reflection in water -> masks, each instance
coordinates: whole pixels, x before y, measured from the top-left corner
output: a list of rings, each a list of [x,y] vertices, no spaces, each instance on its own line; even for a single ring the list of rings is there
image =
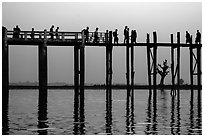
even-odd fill
[[[40,88],[39,91],[39,95],[38,110],[38,128],[41,130],[38,130],[38,134],[41,135],[47,135],[48,122],[47,119],[47,88]]]
[[[197,98],[196,98],[194,103],[194,99],[194,92],[192,88],[191,92],[190,105],[190,129],[188,129],[188,134],[195,134],[193,133],[200,134],[201,136],[202,132],[202,127],[201,118],[202,120],[201,115],[201,110],[202,112],[201,107],[202,107],[201,102],[201,92],[202,91],[198,90]],[[197,117],[195,114],[196,111],[194,110],[196,109],[194,105],[195,103],[196,105],[196,100],[197,102]]]
[[[146,110],[147,116],[146,121],[148,124],[146,126],[145,134],[149,135],[150,134],[157,134],[157,91],[155,88],[153,91],[153,100],[151,100],[152,96],[151,92],[151,88],[149,92],[148,102],[147,111]]]
[[[129,90],[128,88],[127,91],[128,94],[127,95],[126,110],[126,134],[135,134],[135,129],[134,114],[134,89]]]
[[[147,111],[146,109],[147,116],[146,121],[147,123],[151,123],[152,121],[151,122],[152,116],[152,104],[151,97],[152,99],[151,89],[149,89],[149,95],[147,105]],[[146,127],[146,131],[145,132],[147,135],[152,133],[150,133],[151,128],[151,124],[147,124]]]
[[[9,126],[8,111],[8,103],[9,103],[7,99],[3,99],[5,100],[4,103],[2,98],[2,135],[8,135],[9,133]],[[10,91],[5,91],[8,92]]]
[[[175,112],[175,95],[170,94],[172,95],[171,98],[171,123],[170,121],[171,133],[173,135],[175,135],[174,131],[175,123],[175,117],[174,112],[175,114],[174,110]]]
[[[202,108],[202,104],[201,100],[202,102],[201,97],[201,91],[199,88],[198,93],[197,102],[198,100],[197,107],[197,116],[198,118],[196,120],[197,125],[196,128],[201,130],[198,130],[198,133],[201,134],[202,134],[202,129],[201,131],[202,127],[202,121],[201,123],[202,117],[202,111],[201,106]]]
[[[176,94],[171,94],[171,120],[170,124],[171,130],[171,134],[175,135],[176,134],[180,135],[180,129],[181,125],[180,120],[181,120],[180,115],[180,92],[178,88],[177,93],[175,90],[174,93]]]
[[[177,108],[176,106],[177,114],[176,112],[177,116],[176,124],[178,125],[176,125],[177,127],[176,133],[179,135],[180,135],[180,130],[181,124],[180,119],[181,121],[180,114],[180,91],[178,88],[177,93]]]
[[[106,128],[106,133],[108,134],[112,134],[112,100],[111,95],[112,97],[112,92],[111,88],[107,88],[106,91],[106,118],[105,116],[106,122],[106,126],[105,124]]]
[[[75,87],[74,102],[74,115],[73,113],[74,117],[73,115],[74,121],[73,134],[76,135],[80,135],[85,134],[85,123],[84,108],[84,101],[83,97],[80,96],[84,96],[80,94],[80,91],[78,87]],[[83,92],[83,90],[81,87],[81,91]]]

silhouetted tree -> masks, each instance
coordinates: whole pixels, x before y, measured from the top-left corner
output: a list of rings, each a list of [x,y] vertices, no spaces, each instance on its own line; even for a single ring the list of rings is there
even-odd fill
[[[157,73],[159,73],[161,77],[160,84],[160,85],[164,85],[164,79],[168,74],[169,73],[168,69],[169,67],[167,63],[167,62],[166,58],[164,62],[163,60],[163,66],[160,64],[158,64],[157,69]]]

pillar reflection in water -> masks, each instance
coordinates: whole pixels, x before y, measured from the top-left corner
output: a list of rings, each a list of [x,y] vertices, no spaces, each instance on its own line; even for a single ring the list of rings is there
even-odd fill
[[[130,94],[127,94],[126,111],[126,134],[135,134],[135,129],[134,114],[134,93],[133,95],[134,89],[131,89],[131,91],[128,87],[127,89],[127,93],[128,93]]]
[[[156,101],[157,97],[157,91],[154,87],[153,92],[153,96],[152,98],[151,88],[149,91],[148,103],[147,108],[147,112],[146,110],[147,116],[146,121],[148,124],[146,126],[145,134],[149,135],[150,134],[157,134],[157,123],[158,125],[157,120],[157,99]]]
[[[107,87],[106,90],[106,118],[105,116],[106,122],[105,126],[106,128],[106,133],[108,134],[112,134],[112,99],[111,94],[112,96],[112,91],[111,87]]]
[[[47,113],[47,88],[45,87],[40,87],[39,89],[39,93],[38,108],[38,129],[39,127],[38,134],[41,135],[46,135],[48,134],[47,127],[48,129]]]
[[[76,85],[75,89],[74,100],[74,112],[73,116],[74,120],[73,134],[76,135],[81,135],[85,134],[85,122],[84,107],[84,103],[81,103],[80,96],[79,86],[78,88]]]
[[[9,104],[8,103],[10,102],[6,101],[5,102],[1,101],[3,102],[2,107],[2,135],[8,135],[9,133],[9,125],[8,110],[8,106]],[[5,92],[10,92],[8,91],[2,91]]]
[[[191,89],[190,105],[190,119],[189,117],[190,121],[190,126],[188,130],[188,134],[198,134],[202,135],[202,115],[201,117],[202,112],[201,107],[202,107],[201,102],[201,90],[198,90],[197,95],[198,96],[194,96],[194,92],[195,93],[193,89]],[[197,114],[196,111],[196,105],[197,107]]]
[[[170,124],[171,130],[171,134],[176,135],[174,134],[180,135],[181,130],[180,132],[181,123],[180,120],[181,122],[180,113],[180,91],[178,88],[177,91],[174,91],[175,94],[171,94],[171,120]]]
[[[146,121],[147,123],[151,123],[152,121],[152,92],[150,88],[149,90],[149,95],[147,103],[147,107],[146,111],[147,115]],[[147,124],[146,127],[145,135],[146,133],[147,135],[152,133],[150,133],[151,129],[151,124]]]

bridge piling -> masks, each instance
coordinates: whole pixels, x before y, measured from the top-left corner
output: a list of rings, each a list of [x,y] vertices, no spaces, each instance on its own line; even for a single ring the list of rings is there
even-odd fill
[[[178,43],[177,48],[177,84],[179,88],[180,85],[180,32],[177,32],[177,45]]]
[[[172,82],[172,91],[174,88],[175,83],[174,70],[174,52],[173,39],[173,34],[171,34],[171,45],[172,43],[171,50],[171,68]]]
[[[8,126],[9,122],[8,124],[8,113],[9,97],[9,49],[7,41],[7,29],[4,27],[2,27],[2,134],[5,135],[3,134],[8,134],[9,129]]]
[[[151,70],[150,63],[151,65],[150,57],[150,53],[151,51],[150,46],[147,46],[147,61],[148,75],[148,80],[149,86],[150,88],[151,89],[151,84],[152,86],[151,80],[152,82],[151,77]],[[148,32],[147,35],[146,43],[149,44],[150,40]],[[151,90],[150,90],[150,91],[151,91]]]

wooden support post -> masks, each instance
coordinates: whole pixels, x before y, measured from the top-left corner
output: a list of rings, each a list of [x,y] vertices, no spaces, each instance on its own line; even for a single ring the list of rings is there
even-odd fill
[[[134,47],[135,46],[131,45],[131,103],[135,102],[134,101]]]
[[[190,55],[190,79],[191,89],[193,89],[193,48],[191,47],[189,47]]]
[[[200,89],[201,85],[201,48],[199,45],[197,48],[197,84],[199,87]]]
[[[180,32],[177,32],[177,45],[178,43],[177,47],[178,45],[177,50],[177,79],[178,89],[180,85]]]
[[[150,62],[151,64],[150,59],[150,48],[151,47],[147,46],[147,60],[148,74],[148,80],[150,90],[151,88],[151,73]],[[147,43],[148,45],[150,41],[149,37],[149,34],[147,34],[147,41],[146,39]]]
[[[171,50],[171,67],[172,81],[172,89],[174,89],[175,82],[174,75],[174,52],[173,39],[173,34],[171,34],[171,45],[172,43]]]
[[[157,40],[157,36],[156,32],[153,32],[154,44],[155,44],[153,48],[153,57],[154,55],[153,62],[154,66],[153,79],[154,88],[156,88],[157,82],[157,44],[156,46]]]
[[[3,107],[7,107],[8,106],[9,96],[9,48],[7,42],[7,29],[4,27],[2,27],[2,103]]]
[[[9,125],[8,120],[8,113],[9,97],[9,48],[7,42],[7,29],[4,27],[2,27],[2,133],[3,135],[8,134],[9,128],[8,123]]]
[[[111,130],[112,120],[112,47],[113,49],[112,44],[112,31],[109,31],[109,35],[108,38],[109,36],[108,45],[106,47],[106,133],[111,134],[112,134],[112,128]]]
[[[84,111],[84,91],[85,75],[85,38],[84,31],[82,31],[82,43],[80,47],[80,117],[83,117]]]
[[[129,100],[130,93],[130,89],[129,91],[130,87],[130,74],[129,65],[130,67],[129,62],[129,45],[126,45],[126,75],[127,89],[127,97]]]
[[[46,46],[47,36],[46,31],[45,29],[44,36],[44,40],[43,44],[42,44],[38,46],[39,66],[39,105],[42,106],[44,106],[40,104],[46,104],[47,102],[47,44]]]
[[[46,45],[47,39],[47,34],[45,29],[44,35],[44,39],[43,44],[42,44],[38,46],[39,66],[39,93],[38,110],[38,127],[41,128],[45,128],[49,127],[47,126],[45,121],[47,120],[47,43]],[[47,131],[45,130],[43,130],[38,132],[40,134],[47,134]]]

